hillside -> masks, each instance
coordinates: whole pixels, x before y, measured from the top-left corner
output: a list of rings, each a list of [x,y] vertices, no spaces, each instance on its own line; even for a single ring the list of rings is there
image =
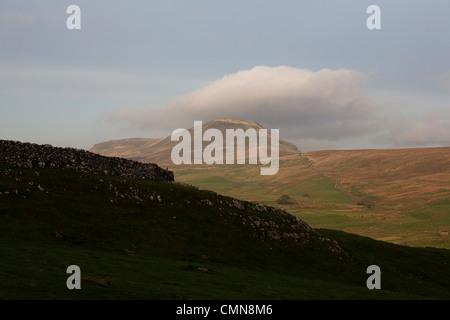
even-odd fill
[[[260,176],[258,166],[246,165],[173,165],[170,160],[169,144],[160,149],[152,149],[163,140],[151,140],[153,144],[146,148],[136,147],[120,142],[114,147],[109,143],[97,145],[102,147],[101,153],[111,155],[121,155],[144,159],[152,159],[156,154],[167,167],[174,172],[177,181],[192,184],[203,189],[211,190],[230,196],[275,206],[284,206],[314,227],[337,229],[399,244],[450,248],[450,237],[444,235],[450,228],[450,148],[426,148],[387,150],[338,150],[309,152],[301,154],[293,148],[284,148],[290,152],[281,153],[279,172],[273,176]],[[296,204],[280,205],[275,202],[283,195],[289,195]],[[234,125],[245,125],[234,119]],[[229,125],[222,119],[218,119],[219,123]],[[134,145],[146,140],[136,139]],[[139,150],[140,155],[134,154],[131,150]],[[121,153],[121,147],[128,151]]]
[[[115,156],[139,161],[147,163],[158,163],[162,165],[172,165],[171,156],[171,152],[173,148],[179,142],[171,142],[171,136],[164,138],[140,138],[117,140],[95,144],[89,151],[106,156]],[[225,129],[242,129],[244,130],[253,129],[257,130],[265,128],[253,121],[250,121],[228,118],[216,119],[203,123],[203,131],[210,129],[219,129],[225,137]],[[280,137],[280,155],[298,153],[297,147],[293,144]],[[193,135],[194,127],[187,130]],[[268,140],[270,140],[270,130],[268,130]],[[204,142],[204,147],[208,144]]]
[[[442,148],[427,148],[383,150],[354,150],[309,152],[304,155],[313,162],[313,168],[339,182],[339,185],[357,201],[372,203],[379,205],[384,204],[400,203],[407,206],[414,206],[418,203],[423,205],[446,201],[450,201],[450,147]]]
[[[182,184],[123,177],[101,173],[52,167],[38,168],[27,168],[1,163],[0,168],[0,281],[0,299],[313,299],[448,299],[450,251],[402,247],[330,230],[313,230],[303,222],[285,211],[254,203],[237,200]],[[366,287],[366,267],[372,264],[378,264],[382,270],[382,290],[369,291]],[[66,288],[66,268],[73,264],[80,266],[82,273],[82,291],[71,291]]]
[[[259,176],[256,166],[170,166],[176,176],[176,180],[219,192],[227,195],[276,206],[285,207],[315,228],[330,228],[372,237],[376,239],[414,246],[428,246],[450,248],[450,236],[441,236],[441,232],[450,229],[449,160],[449,148],[432,148],[426,149],[338,151],[329,151],[306,153],[299,155],[287,155],[280,157],[280,170],[274,177]],[[297,203],[288,205],[280,205],[275,202],[283,195],[289,195]]]

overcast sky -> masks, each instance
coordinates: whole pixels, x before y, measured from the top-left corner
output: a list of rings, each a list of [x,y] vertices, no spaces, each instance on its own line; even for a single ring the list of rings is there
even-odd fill
[[[232,117],[253,120],[270,129],[280,129],[280,135],[297,144],[300,150],[450,146],[450,0],[421,1],[405,0],[388,1],[336,0],[283,1],[245,0],[116,1],[2,0],[0,4],[0,138],[89,149],[96,143],[108,140],[135,137],[164,137],[179,127],[190,128],[195,120],[207,121],[219,117]],[[366,28],[367,6],[375,4],[381,8],[381,30],[370,30]],[[81,30],[68,30],[66,8],[74,3],[81,8]]]

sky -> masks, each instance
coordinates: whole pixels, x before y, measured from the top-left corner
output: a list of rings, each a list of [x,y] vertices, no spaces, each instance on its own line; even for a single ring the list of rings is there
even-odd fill
[[[280,134],[303,150],[430,147],[450,146],[450,2],[446,0],[371,0],[291,0],[234,0],[124,1],[2,0],[0,4],[0,139],[88,149],[98,142],[135,137],[166,137],[178,128],[191,128],[194,121],[228,117],[255,121],[269,129],[280,129]],[[365,10],[375,3],[381,10],[381,30],[369,30],[365,24],[370,15]],[[66,11],[71,4],[81,8],[81,30],[69,30],[65,24],[70,15]]]

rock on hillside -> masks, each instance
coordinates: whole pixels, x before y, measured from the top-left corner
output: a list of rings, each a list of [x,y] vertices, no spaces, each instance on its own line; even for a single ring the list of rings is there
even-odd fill
[[[29,168],[38,167],[42,168],[46,167],[69,168],[89,172],[96,172],[133,178],[144,179],[155,181],[163,181],[170,182],[174,181],[174,175],[172,171],[165,170],[154,164],[145,164],[120,158],[102,156],[94,153],[78,149],[53,147],[49,145],[42,145],[12,141],[0,140],[0,162],[11,164],[16,166]]]

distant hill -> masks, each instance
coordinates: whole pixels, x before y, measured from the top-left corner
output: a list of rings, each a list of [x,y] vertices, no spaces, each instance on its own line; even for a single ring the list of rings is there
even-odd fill
[[[340,188],[351,196],[355,202],[363,202],[379,204],[402,202],[407,205],[413,205],[430,203],[438,201],[450,200],[450,147],[442,147],[440,148],[425,148],[370,150],[343,150],[308,152],[304,154],[313,163],[312,168],[335,180]]]
[[[96,144],[89,151],[106,156],[113,156],[131,159],[146,163],[154,163],[172,165],[171,152],[173,148],[179,142],[171,142],[171,136],[164,138],[137,138],[117,140],[113,140]],[[253,129],[257,130],[266,128],[253,121],[244,120],[229,118],[222,118],[203,123],[203,131],[214,128],[220,130],[225,138],[225,129],[242,129],[244,130]],[[299,153],[299,151],[295,145],[280,137],[280,155]],[[192,137],[194,128],[189,129]],[[270,140],[270,130],[268,130],[268,140]],[[209,144],[204,142],[204,145]]]
[[[450,230],[450,148],[441,148],[403,149],[391,150],[343,150],[321,151],[280,156],[280,169],[275,176],[260,176],[257,166],[227,166],[197,166],[187,165],[170,167],[175,173],[176,181],[192,184],[202,188],[216,191],[226,195],[277,206],[287,207],[290,211],[316,228],[331,228],[359,234],[381,240],[415,246],[429,246],[450,248],[450,237],[441,235],[441,231]],[[296,204],[278,204],[277,199],[286,194],[296,200]]]

